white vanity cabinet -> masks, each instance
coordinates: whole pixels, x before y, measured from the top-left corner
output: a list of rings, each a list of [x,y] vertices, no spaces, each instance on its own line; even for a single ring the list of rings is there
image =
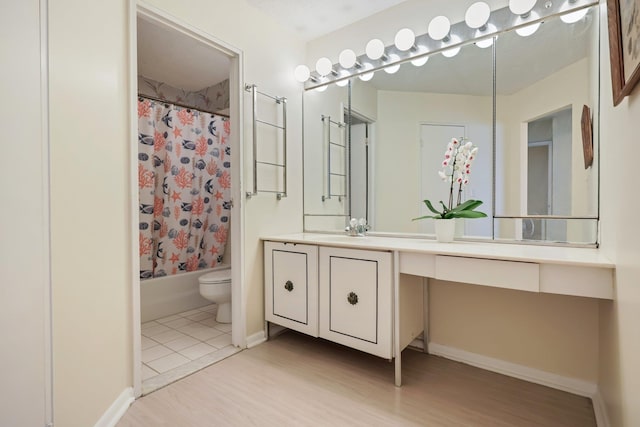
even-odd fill
[[[392,256],[390,252],[341,248],[266,241],[264,245],[265,252],[265,317],[267,321],[316,337],[320,337],[391,360],[393,354],[392,337],[392,309],[393,305],[392,290]]]
[[[290,243],[264,242],[265,266],[265,320],[318,338],[318,246]]]
[[[381,357],[392,359],[392,257],[390,252],[375,251],[327,247],[320,247],[319,275],[320,319],[319,327],[320,337]]]

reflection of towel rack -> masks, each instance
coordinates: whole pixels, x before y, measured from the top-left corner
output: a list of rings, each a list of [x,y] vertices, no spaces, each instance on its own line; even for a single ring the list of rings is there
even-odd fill
[[[253,191],[245,193],[248,199],[260,192],[275,193],[278,200],[287,196],[287,164],[286,160],[287,156],[286,121],[286,105],[287,99],[283,97],[274,96],[258,91],[256,84],[251,85],[247,84],[244,91],[251,92],[252,96],[253,117],[252,121],[253,145]],[[258,146],[258,123],[270,126],[279,129],[282,135],[283,157],[282,163],[267,162],[258,160],[257,156]],[[283,183],[283,188],[274,190],[258,189],[258,164],[282,169]],[[257,98],[259,94],[275,101],[275,103],[282,106],[282,125],[258,119]]]
[[[322,195],[322,201],[333,198],[331,197],[336,195],[341,203],[343,197],[346,197],[346,182],[347,178],[346,167],[346,151],[347,147],[343,137],[341,143],[331,140],[331,126],[337,127],[340,132],[345,127],[344,123],[331,120],[330,116],[321,115],[321,120],[323,123],[323,129],[326,135],[325,139],[327,148],[327,195]],[[342,171],[335,171],[332,167],[332,147],[338,147],[343,150],[343,156],[344,162]],[[343,179],[344,183],[341,193],[332,193],[332,177],[340,177]]]

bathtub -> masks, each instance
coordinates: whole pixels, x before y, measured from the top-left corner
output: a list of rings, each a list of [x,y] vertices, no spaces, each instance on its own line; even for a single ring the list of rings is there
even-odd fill
[[[169,276],[142,280],[140,285],[141,319],[142,323],[205,306],[212,303],[200,296],[199,289],[198,277],[209,272],[217,270],[231,268],[226,264],[221,264],[212,269],[206,269]]]

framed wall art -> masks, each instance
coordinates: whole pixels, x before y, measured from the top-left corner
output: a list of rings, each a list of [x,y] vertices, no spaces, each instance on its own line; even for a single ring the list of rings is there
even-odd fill
[[[608,23],[613,97],[614,106],[618,105],[624,98],[631,93],[634,87],[640,80],[640,0],[607,0]]]

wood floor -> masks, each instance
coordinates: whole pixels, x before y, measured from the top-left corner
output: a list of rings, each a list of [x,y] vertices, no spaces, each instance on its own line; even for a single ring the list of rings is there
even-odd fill
[[[119,427],[141,426],[334,426],[506,426],[583,427],[596,426],[592,405],[589,399],[530,383],[412,350],[403,351],[403,386],[398,388],[393,385],[394,363],[331,343],[292,332],[287,332],[263,344],[235,355],[136,401],[118,424]]]

